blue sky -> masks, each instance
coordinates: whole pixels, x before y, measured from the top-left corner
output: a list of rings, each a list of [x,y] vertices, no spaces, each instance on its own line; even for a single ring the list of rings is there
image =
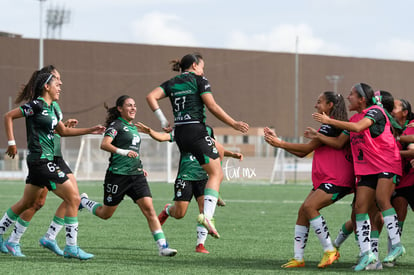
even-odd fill
[[[288,1],[272,0],[257,0],[253,1],[237,0],[46,0],[43,5],[45,19],[48,8],[64,8],[71,12],[69,23],[62,26],[61,39],[185,46],[284,52],[295,52],[296,37],[298,37],[298,53],[360,57],[414,61],[414,38],[411,19],[414,8],[414,1],[406,0],[292,0]],[[0,31],[22,34],[25,38],[39,38],[39,0],[0,0]],[[46,22],[42,26],[46,37]]]

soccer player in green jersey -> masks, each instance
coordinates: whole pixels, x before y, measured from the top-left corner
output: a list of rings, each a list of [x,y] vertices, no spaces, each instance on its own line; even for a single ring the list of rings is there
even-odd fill
[[[90,259],[94,255],[84,252],[77,244],[78,223],[77,214],[80,198],[67,175],[54,163],[54,131],[63,136],[71,136],[102,132],[104,128],[100,125],[91,128],[71,129],[64,126],[61,120],[61,114],[56,110],[57,103],[52,103],[59,99],[62,81],[51,73],[37,73],[34,88],[29,90],[28,94],[18,95],[22,98],[28,97],[32,100],[18,108],[12,110],[5,114],[5,127],[8,140],[8,148],[6,152],[12,159],[17,153],[17,149],[13,131],[13,120],[24,117],[26,118],[27,140],[29,153],[27,159],[29,174],[26,180],[26,184],[23,196],[18,202],[9,208],[0,221],[0,241],[3,246],[3,234],[17,219],[25,210],[35,207],[45,187],[51,190],[65,201],[66,205],[64,220],[66,231],[66,245],[64,251],[64,258],[77,258],[83,260]],[[6,240],[4,244],[9,253],[15,256],[25,257],[21,252],[20,245],[12,240]]]
[[[180,219],[184,217],[193,196],[197,201],[200,213],[203,213],[204,199],[204,190],[208,179],[208,175],[200,165],[194,156],[190,153],[181,153],[178,172],[174,186],[174,204],[167,203],[158,218],[162,226],[170,215],[171,217],[176,219]],[[137,126],[138,130],[149,135],[154,139],[161,142],[166,141],[174,142],[173,132],[169,133],[162,133],[158,132],[139,122],[135,124]],[[196,252],[209,254],[209,253],[204,246],[208,231],[202,224],[198,223],[197,226],[197,237]],[[214,141],[217,148],[218,148],[221,160],[224,155],[242,160],[243,156],[241,153],[233,152],[226,150],[216,141]],[[210,126],[206,126],[208,134],[214,140],[213,130]]]
[[[151,91],[147,96],[147,102],[158,118],[164,131],[168,132],[172,130],[171,126],[161,110],[159,106],[158,101],[164,98],[169,97],[174,115],[175,138],[176,143],[179,148],[181,153],[191,153],[198,161],[202,167],[208,174],[208,179],[204,193],[204,208],[203,213],[198,216],[198,221],[206,227],[211,235],[218,239],[220,236],[211,220],[214,215],[218,197],[220,185],[223,178],[223,174],[218,151],[207,132],[205,125],[205,107],[220,120],[235,129],[243,133],[248,131],[249,125],[242,121],[236,121],[230,116],[216,103],[212,94],[210,85],[208,81],[204,76],[204,60],[200,54],[187,54],[181,60],[172,60],[173,70],[180,72],[180,74],[165,82]]]
[[[108,109],[108,115],[106,121],[107,128],[101,145],[101,149],[111,153],[109,166],[105,175],[104,188],[104,199],[103,205],[97,202],[90,200],[85,193],[81,194],[81,202],[83,207],[87,209],[94,215],[102,219],[110,219],[123,199],[127,195],[137,204],[146,218],[154,239],[158,247],[160,256],[175,256],[178,251],[169,247],[154,208],[150,189],[146,179],[147,172],[143,168],[140,157],[140,147],[141,139],[136,127],[132,122],[136,114],[136,108],[135,101],[130,97],[125,95],[118,98],[116,102],[116,106]]]

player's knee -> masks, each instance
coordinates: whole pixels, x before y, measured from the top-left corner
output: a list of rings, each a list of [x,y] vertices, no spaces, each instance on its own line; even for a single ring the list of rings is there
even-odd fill
[[[302,207],[301,207],[303,212],[305,213],[309,213],[312,209],[313,211],[313,207],[312,204],[309,203],[305,201],[302,205]]]
[[[74,193],[69,195],[68,195],[65,201],[68,205],[70,205],[79,206],[79,205],[81,201],[80,196],[78,194]]]
[[[33,208],[34,211],[38,211],[39,210],[44,206],[45,202],[46,201],[38,201],[34,202],[34,203],[31,208]]]
[[[106,220],[110,219],[112,217],[112,213],[101,213],[99,216],[101,219]]]
[[[174,213],[174,218],[177,219],[181,219],[185,216],[186,212],[184,211],[177,211],[177,209]]]

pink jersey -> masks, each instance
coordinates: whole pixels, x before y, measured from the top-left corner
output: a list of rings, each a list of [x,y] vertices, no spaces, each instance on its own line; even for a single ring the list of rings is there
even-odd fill
[[[352,160],[352,155],[349,148],[339,149],[339,150],[323,144],[320,148],[315,149],[313,158],[312,167],[312,180],[314,189],[318,188],[320,184],[325,183],[331,183],[337,186],[348,187],[354,188],[355,184],[355,178],[353,165]]]
[[[355,184],[355,178],[352,159],[352,154],[349,146],[339,150],[326,145],[322,145],[314,151],[312,166],[312,180],[314,189],[318,188],[321,183],[331,183],[337,186],[348,187],[354,188]],[[328,136],[338,136],[342,131],[329,125],[323,124],[319,130],[319,132]]]
[[[367,108],[360,113],[355,114],[351,117],[350,122],[357,122],[365,117],[369,117],[380,112],[385,116],[386,122],[382,133],[375,137],[372,137],[370,130],[375,124],[368,128],[358,133],[356,132],[350,132],[350,139],[355,171],[356,176],[377,174],[383,172],[393,173],[402,176],[401,159],[400,154],[394,137],[391,131],[391,127],[390,122],[383,109],[378,106],[374,105]]]
[[[403,174],[399,184],[396,186],[396,190],[397,189],[414,185],[414,168],[412,168],[410,162],[411,158],[407,159],[403,158],[402,160]],[[402,134],[403,135],[413,135],[414,133],[414,128],[412,127],[409,127],[405,128]],[[400,149],[402,149],[402,144],[398,143]],[[414,121],[414,120],[413,120],[408,123],[413,123]],[[408,167],[405,170],[404,167]]]

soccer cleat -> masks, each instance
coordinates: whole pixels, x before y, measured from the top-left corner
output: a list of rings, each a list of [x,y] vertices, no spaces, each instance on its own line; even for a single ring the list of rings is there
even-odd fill
[[[217,206],[222,207],[226,206],[226,204],[224,200],[222,199],[220,195],[219,196],[217,202]]]
[[[64,249],[64,258],[76,258],[80,260],[87,260],[93,258],[94,256],[93,254],[87,253],[84,251],[78,246],[72,246],[66,245]]]
[[[170,206],[172,205],[168,203],[169,204],[166,204],[161,212],[158,216],[158,219],[161,225],[163,225],[169,216],[166,211],[166,209]]]
[[[21,257],[27,257],[21,252],[21,248],[19,243],[13,243],[6,241],[5,242],[5,246],[8,251],[12,256]]]
[[[214,237],[215,238],[220,238],[220,236],[216,229],[214,224],[213,221],[206,218],[204,214],[199,214],[198,217],[197,221],[204,226],[205,226],[208,231],[208,233]]]
[[[86,207],[84,205],[83,203],[83,200],[86,199],[88,199],[88,195],[85,193],[83,193],[80,195],[81,201],[79,205],[78,210],[81,210]]]
[[[374,253],[370,251],[366,251],[368,252],[363,253],[358,263],[355,267],[354,270],[356,271],[360,271],[365,270],[367,266],[371,264],[376,262],[376,257]]]
[[[202,243],[201,243],[197,245],[195,251],[199,253],[209,254],[209,251],[207,250],[206,249]]]
[[[41,246],[48,249],[53,252],[57,255],[60,256],[64,256],[64,252],[61,250],[57,244],[58,243],[54,240],[47,239],[47,238],[43,236],[39,241],[40,246]]]
[[[165,256],[172,257],[176,255],[177,254],[177,250],[175,249],[169,248],[168,245],[166,245],[161,248],[160,248],[159,252],[159,256]]]
[[[400,243],[399,243],[392,246],[391,249],[388,254],[383,261],[383,263],[387,263],[394,262],[396,259],[404,254],[405,254],[405,250],[404,246]]]
[[[370,264],[364,269],[367,270],[381,270],[383,269],[383,265],[382,265],[381,261],[377,261],[375,262]]]
[[[4,253],[8,253],[8,251],[5,245],[5,241],[3,239],[1,234],[0,237],[0,252]]]
[[[303,259],[300,260],[293,258],[291,259],[286,263],[281,266],[283,268],[291,268],[304,267],[305,265],[305,263]]]
[[[324,268],[332,264],[339,259],[340,255],[337,249],[335,249],[331,251],[325,251],[322,259],[318,265],[318,268]]]

